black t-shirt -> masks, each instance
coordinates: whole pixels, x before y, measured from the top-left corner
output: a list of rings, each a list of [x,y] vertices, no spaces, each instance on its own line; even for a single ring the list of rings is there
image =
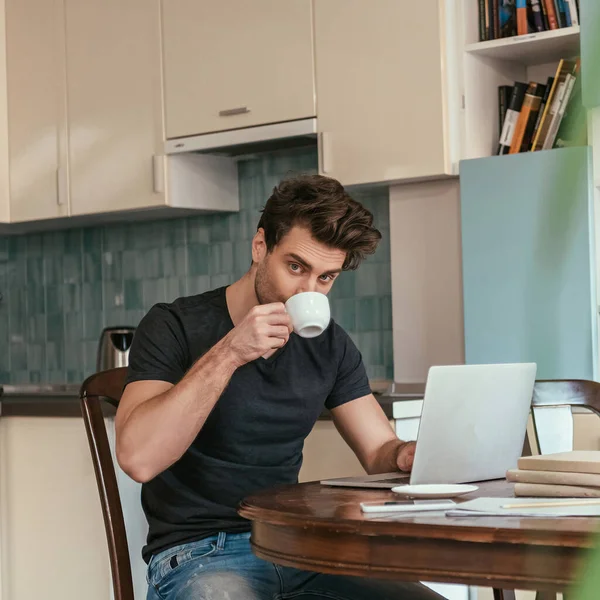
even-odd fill
[[[304,339],[293,333],[286,345],[268,360],[260,358],[237,369],[192,445],[175,464],[142,486],[142,503],[149,525],[147,544],[143,550],[144,560],[149,561],[151,555],[169,547],[198,540],[221,531],[238,532],[249,530],[249,523],[237,515],[236,506],[247,495],[276,485],[296,482],[301,465],[303,444],[325,406],[330,409],[371,392],[360,354],[348,335],[332,320],[326,331],[316,338]],[[225,287],[199,295],[180,299],[172,303],[155,305],[142,320],[136,331],[130,352],[127,383],[143,380],[161,380],[176,384],[193,364],[233,328],[226,302]]]

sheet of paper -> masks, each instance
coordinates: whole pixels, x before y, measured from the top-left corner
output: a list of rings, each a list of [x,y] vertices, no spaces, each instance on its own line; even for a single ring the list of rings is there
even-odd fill
[[[593,517],[600,516],[600,503],[574,506],[556,506],[521,508],[502,508],[506,505],[523,504],[555,503],[568,501],[581,502],[582,498],[562,498],[558,499],[548,498],[493,498],[481,497],[473,500],[458,504],[456,508],[446,511],[446,516],[462,516],[466,517],[483,516],[503,516],[552,518],[553,517]]]

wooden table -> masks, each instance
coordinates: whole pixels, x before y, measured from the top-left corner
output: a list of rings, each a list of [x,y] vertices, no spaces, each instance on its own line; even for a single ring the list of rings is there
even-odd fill
[[[593,535],[600,521],[588,518],[566,518],[550,519],[506,517],[446,518],[425,515],[415,518],[398,515],[383,518],[363,515],[358,502],[398,498],[390,491],[325,487],[315,482],[281,487],[254,495],[244,500],[240,507],[240,515],[252,521],[252,547],[256,555],[271,562],[313,571],[414,581],[446,582],[509,589],[560,591],[567,589],[578,575],[580,562],[595,540]],[[481,483],[478,492],[462,498],[466,500],[478,496],[513,497],[513,485],[504,481]]]

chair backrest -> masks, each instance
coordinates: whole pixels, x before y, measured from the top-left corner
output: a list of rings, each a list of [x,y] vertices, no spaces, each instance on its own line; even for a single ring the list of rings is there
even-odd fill
[[[91,453],[100,499],[108,546],[115,600],[134,600],[134,595],[129,550],[120,496],[111,452],[106,431],[102,402],[107,402],[116,408],[120,400],[125,383],[127,368],[121,367],[94,374],[85,380],[80,389],[80,397],[82,413]]]
[[[540,380],[535,384],[532,402],[532,413],[534,429],[537,445],[540,453],[557,452],[571,450],[573,446],[573,420],[571,411],[572,407],[580,407],[591,411],[600,416],[600,383],[586,380]],[[550,412],[545,408],[554,408]]]

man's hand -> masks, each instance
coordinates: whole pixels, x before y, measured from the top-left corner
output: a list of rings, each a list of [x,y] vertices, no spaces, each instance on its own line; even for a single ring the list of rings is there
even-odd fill
[[[398,449],[396,461],[397,466],[401,471],[410,472],[412,469],[414,458],[416,446],[416,442],[404,442]]]
[[[283,303],[272,303],[253,307],[239,324],[225,337],[223,341],[233,354],[238,367],[250,362],[260,357],[268,358],[286,344],[293,329],[290,318],[286,311]]]

